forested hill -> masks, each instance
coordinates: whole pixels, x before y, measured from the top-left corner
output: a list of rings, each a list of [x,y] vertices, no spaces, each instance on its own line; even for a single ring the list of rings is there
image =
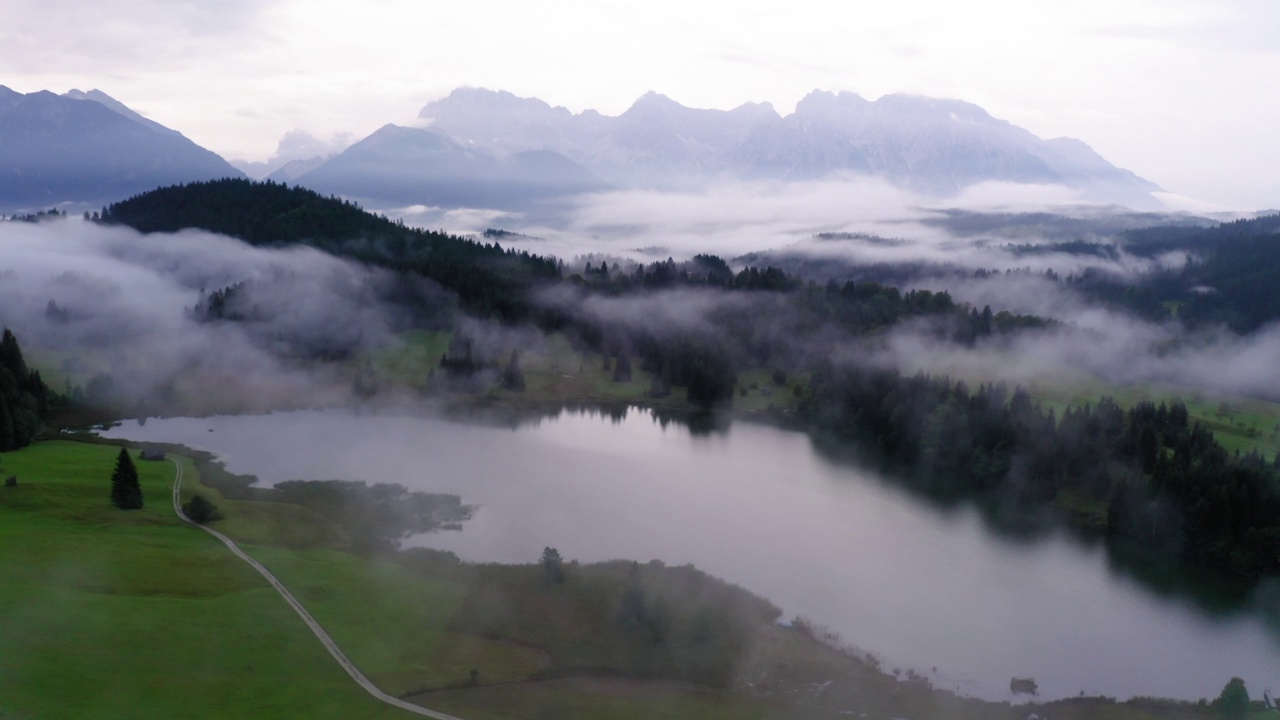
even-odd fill
[[[1280,213],[1248,219],[1242,219],[1208,227],[1192,225],[1160,225],[1123,231],[1118,236],[1119,244],[1127,251],[1136,255],[1149,257],[1173,250],[1208,251],[1217,249],[1221,244],[1234,240],[1263,237],[1280,234]]]
[[[560,273],[556,260],[503,249],[496,243],[485,244],[439,232],[415,229],[368,212],[353,203],[305,189],[271,182],[228,179],[159,188],[104,208],[98,219],[101,223],[126,225],[142,232],[172,232],[192,228],[228,235],[255,245],[307,244],[338,255],[396,270],[421,274],[458,293],[467,308],[482,315],[495,315],[508,320],[520,319],[529,311],[524,299],[530,286],[559,279]]]
[[[1227,223],[1211,228],[1158,227],[1126,232],[1120,239],[1126,251],[1149,256],[1173,250],[1186,250],[1192,257],[1182,268],[1151,274],[1126,294],[1128,298],[1147,297],[1161,302],[1163,308],[1178,319],[1190,326],[1224,325],[1239,333],[1249,333],[1280,319],[1280,214]],[[1156,312],[1153,317],[1161,319],[1161,313]]]

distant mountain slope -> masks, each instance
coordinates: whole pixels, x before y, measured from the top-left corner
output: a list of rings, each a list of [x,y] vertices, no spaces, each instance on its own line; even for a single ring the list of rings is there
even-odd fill
[[[1158,186],[1106,161],[1083,142],[1067,138],[1046,141],[965,101],[892,94],[871,102],[855,94],[813,91],[798,104],[794,113],[783,117],[767,104],[746,104],[729,111],[690,109],[657,93],[648,93],[620,115],[612,118],[591,110],[576,114],[534,98],[464,87],[422,109],[419,117],[432,129],[469,148],[501,152],[553,149],[617,185],[659,188],[687,187],[726,178],[793,180],[819,179],[840,172],[882,177],[897,185],[933,194],[951,194],[968,185],[986,181],[1062,184],[1076,189],[1092,199],[1138,204],[1149,203]]]
[[[971,184],[990,180],[1023,183],[1051,183],[1064,181],[1034,150],[1042,141],[1023,129],[992,117],[978,106],[958,101],[890,94],[872,103],[852,93],[813,92],[800,101],[794,114],[759,127],[736,152],[733,159],[751,175],[768,177],[781,160],[792,159],[784,176],[788,179],[815,179],[844,170],[869,173],[905,187],[935,193],[953,192]]]
[[[607,188],[597,176],[555,151],[546,149],[522,151],[501,155],[471,149],[440,134],[422,129],[386,125],[365,139],[296,178],[297,183],[320,192],[400,205],[463,206],[516,209],[541,199]]]
[[[181,133],[144,117],[100,90],[94,89],[87,92],[73,89],[65,93],[60,97],[76,100],[86,100],[96,102],[134,121],[160,133],[181,137]]]
[[[0,85],[0,210],[32,209],[67,202],[97,204],[115,200],[162,185],[195,180],[243,176],[219,156],[200,147],[177,132],[146,119],[99,91],[72,91],[62,97],[46,91],[23,94]]]

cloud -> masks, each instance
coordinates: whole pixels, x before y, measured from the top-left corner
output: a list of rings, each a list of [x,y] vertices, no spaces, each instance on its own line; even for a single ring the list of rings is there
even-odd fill
[[[352,132],[336,132],[327,138],[321,138],[303,129],[295,129],[286,133],[280,140],[274,152],[264,162],[252,162],[241,159],[235,160],[231,163],[252,177],[263,178],[278,170],[292,161],[323,161],[343,151],[356,141]],[[247,117],[257,117],[259,111],[249,110],[241,114]],[[314,167],[314,163],[306,165],[307,170]],[[301,172],[295,172],[291,177],[297,177]]]
[[[1280,391],[1275,386],[1274,359],[1280,351],[1280,324],[1273,324],[1245,337],[1218,328],[1190,331],[1175,323],[1156,324],[1088,302],[1068,287],[1037,275],[1004,275],[974,280],[958,280],[947,287],[953,297],[978,307],[989,303],[996,312],[1002,309],[1058,319],[1065,324],[1057,329],[995,338],[971,348],[958,347],[908,325],[895,329],[879,347],[877,361],[910,372],[921,370],[990,382],[1001,381],[1043,387],[1091,391],[1101,383],[1119,386],[1160,386],[1177,388],[1186,395],[1199,390],[1275,400],[1280,400]]]
[[[393,284],[393,277],[305,247],[274,249],[254,248],[234,239],[197,231],[144,235],[125,228],[97,226],[74,219],[36,224],[0,222],[0,244],[5,248],[6,270],[0,277],[0,322],[14,330],[29,352],[45,353],[54,370],[82,385],[101,371],[111,375],[117,399],[144,404],[163,398],[170,411],[225,412],[347,401],[351,382],[342,367],[313,362],[307,356],[343,357],[388,342],[400,319],[398,307],[383,301]],[[238,310],[252,317],[250,322],[199,322],[190,312],[207,292],[245,281],[251,283]],[[66,313],[61,320],[46,312],[51,300]],[[437,290],[442,308],[448,300]]]
[[[43,75],[66,70],[92,76],[103,71],[102,63],[109,58],[109,72],[153,70],[159,61],[172,66],[198,62],[206,51],[232,43],[241,50],[252,47],[260,37],[256,29],[266,5],[255,0],[227,0],[216,4],[159,0],[127,0],[109,3],[85,3],[74,0],[8,0],[0,14],[0,56],[5,66],[18,73]]]
[[[682,288],[617,297],[583,293],[570,286],[560,284],[544,292],[539,298],[540,303],[589,321],[607,332],[663,338],[674,335],[712,339],[722,343],[729,342],[724,330],[724,319],[730,315],[760,315],[750,311],[768,304],[775,310],[782,310],[782,303],[772,302],[779,297],[766,295],[754,296],[744,293],[726,293],[710,289]]]
[[[873,341],[876,357],[897,367],[1028,382],[1101,379],[1114,383],[1163,383],[1254,395],[1274,395],[1269,359],[1280,353],[1280,328],[1268,328],[1246,339],[1219,332],[1188,334],[1178,326],[1142,322],[1092,302],[1042,272],[1050,268],[1062,275],[1095,266],[1123,276],[1161,265],[1180,265],[1186,257],[1137,258],[1118,251],[1102,257],[1043,252],[1018,255],[1004,246],[1008,242],[1033,245],[1055,239],[1018,234],[1011,238],[958,237],[936,221],[945,211],[921,206],[917,197],[873,181],[848,178],[824,183],[728,185],[696,194],[625,192],[586,197],[570,211],[568,229],[548,230],[545,239],[506,237],[501,243],[572,258],[564,249],[645,260],[786,244],[784,252],[824,267],[920,262],[951,270],[939,274],[920,273],[910,286],[950,292],[959,303],[1054,318],[1067,325],[1053,332],[1023,334],[966,348],[939,341],[936,329],[906,325]],[[410,324],[405,307],[386,301],[399,278],[303,247],[266,249],[198,231],[148,235],[69,220],[37,224],[3,223],[0,230],[9,270],[0,275],[0,318],[32,346],[52,349],[55,366],[82,383],[97,371],[110,371],[124,396],[145,398],[167,392],[196,410],[260,408],[349,400],[350,377],[338,365],[297,362],[308,354],[343,358],[393,341],[397,330]],[[770,347],[793,358],[806,354],[867,355],[868,343],[833,327],[817,327],[778,293],[723,293],[691,288],[607,298],[562,285],[544,292],[538,299],[603,329],[634,337],[661,337],[674,333],[740,345],[731,351],[746,357],[748,347]],[[208,292],[244,281],[251,287],[235,311],[253,317],[251,322],[195,322],[188,312]],[[535,333],[464,320],[464,330],[495,353],[511,347],[534,348],[544,341]],[[404,208],[405,214],[441,213],[434,218],[488,226],[503,218],[481,212]],[[454,320],[455,299],[435,287],[414,291],[418,302]],[[45,315],[51,299],[69,315],[64,324]],[[972,269],[1024,268],[1022,272],[975,276]],[[813,238],[814,231],[885,233]],[[69,356],[87,347],[89,360],[78,367]],[[745,328],[742,317],[765,321]],[[662,249],[642,249],[649,243],[666,243]]]
[[[818,278],[838,277],[844,264],[927,263],[972,270],[1052,269],[1064,275],[1094,266],[1126,275],[1169,263],[1181,264],[1183,257],[1140,259],[1117,251],[1117,258],[1073,255],[1045,250],[1032,253],[1003,247],[1079,240],[1106,245],[1119,230],[1154,224],[1175,216],[1130,213],[1082,201],[1075,192],[1059,186],[982,183],[943,201],[904,190],[877,178],[845,174],[817,182],[723,182],[697,192],[630,190],[580,195],[567,208],[516,215],[472,210],[447,212],[425,208],[409,208],[393,213],[418,226],[439,227],[465,234],[493,227],[517,231],[537,239],[510,238],[502,243],[569,261],[579,257],[622,258],[644,262],[712,253],[730,260],[751,253],[767,253],[752,264],[767,264],[787,257],[812,259],[805,273]]]
[[[780,247],[823,231],[856,231],[886,234],[896,232],[913,219],[927,217],[916,205],[920,198],[875,178],[843,177],[826,181],[798,183],[762,183],[726,182],[695,193],[632,190],[583,195],[554,217],[532,216],[507,227],[544,240],[530,251],[553,254],[566,259],[589,253],[603,253],[649,262],[669,255],[686,258],[701,252],[733,257],[743,253]]]
[[[307,160],[316,157],[328,157],[344,150],[355,142],[355,136],[349,132],[336,132],[325,140],[301,129],[295,129],[285,134],[280,140],[276,150],[267,162],[281,165],[293,160]]]
[[[1049,207],[1069,206],[1087,204],[1086,200],[1080,191],[1060,185],[989,181],[969,185],[952,198],[936,204],[937,207],[998,212],[1024,212],[1044,210]]]

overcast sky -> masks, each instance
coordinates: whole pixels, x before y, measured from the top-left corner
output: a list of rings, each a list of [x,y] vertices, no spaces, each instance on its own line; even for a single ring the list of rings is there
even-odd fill
[[[503,89],[571,108],[619,114],[644,92],[654,89],[688,106],[729,108],[746,101],[769,101],[785,114],[813,88],[854,91],[870,99],[896,92],[963,98],[1044,138],[1066,135],[1083,139],[1110,160],[1181,194],[1236,208],[1280,207],[1280,3],[1273,0],[972,0],[683,2],[476,0],[446,3],[413,0],[3,0],[0,4],[0,83],[22,92],[97,88],[230,159],[265,160],[285,133],[300,128],[325,138],[344,131],[361,138],[387,122],[409,123],[424,104],[461,85]]]

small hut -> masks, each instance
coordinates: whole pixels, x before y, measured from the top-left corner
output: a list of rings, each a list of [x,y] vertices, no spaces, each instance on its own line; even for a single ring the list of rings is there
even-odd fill
[[[140,457],[142,460],[155,461],[163,461],[165,458],[165,452],[157,449],[145,449],[140,452]]]

